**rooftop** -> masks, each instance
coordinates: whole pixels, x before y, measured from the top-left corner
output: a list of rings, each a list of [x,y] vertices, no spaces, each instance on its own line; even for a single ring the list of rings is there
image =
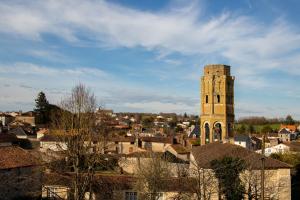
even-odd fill
[[[27,151],[19,147],[15,146],[10,146],[6,147],[0,147],[0,169],[7,169],[23,167],[35,166],[39,165],[39,164],[38,160]]]
[[[171,137],[141,137],[140,139],[142,140],[140,141],[149,142],[163,143],[167,143],[172,144],[173,140],[173,138]]]
[[[246,149],[237,145],[235,145],[227,143],[223,143],[215,142],[216,143],[211,143],[206,145],[195,147],[192,148],[192,153],[199,167],[204,168],[211,168],[210,163],[212,160],[221,159],[227,156],[230,157],[239,158],[245,160],[245,161],[250,168],[255,169],[261,169],[261,160],[263,157],[262,155]],[[291,168],[291,166],[283,162],[267,157],[265,157],[265,168],[267,169],[290,168]]]

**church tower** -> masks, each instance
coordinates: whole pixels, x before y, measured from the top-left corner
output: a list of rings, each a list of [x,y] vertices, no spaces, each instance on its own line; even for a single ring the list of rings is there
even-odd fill
[[[217,64],[215,65],[206,65],[204,68],[204,74],[201,78],[201,114],[200,118],[201,134],[201,145],[209,143],[216,141],[223,141],[229,137],[233,137],[234,111],[234,77],[230,73],[230,66]]]

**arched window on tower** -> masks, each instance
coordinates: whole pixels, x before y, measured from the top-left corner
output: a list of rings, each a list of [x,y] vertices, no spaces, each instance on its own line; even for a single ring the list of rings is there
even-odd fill
[[[208,95],[206,95],[206,103],[208,103]]]
[[[222,127],[220,123],[216,123],[214,129],[214,141],[221,141],[222,139]]]
[[[217,95],[217,103],[220,103],[220,95]]]
[[[209,143],[210,141],[210,128],[208,123],[205,123],[204,130],[205,128],[205,144]]]

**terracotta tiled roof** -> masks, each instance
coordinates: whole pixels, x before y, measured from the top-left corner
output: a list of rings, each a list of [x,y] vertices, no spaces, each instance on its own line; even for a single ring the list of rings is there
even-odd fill
[[[140,151],[138,152],[133,152],[126,155],[126,157],[138,157],[149,158],[155,156],[163,156],[164,153],[160,152],[144,151]]]
[[[281,124],[280,129],[286,128],[287,129],[288,129],[293,132],[297,131],[297,126],[295,125],[289,125]]]
[[[140,137],[141,141],[148,142],[152,142],[163,143],[167,143],[172,144],[172,138],[170,137],[141,137],[141,139]]]
[[[42,181],[43,185],[61,185],[71,187],[72,183],[72,177],[71,175],[66,173],[66,174],[61,173],[63,174],[56,173],[52,172],[54,173],[44,173],[43,176]]]
[[[22,167],[35,166],[39,165],[39,164],[38,160],[27,151],[19,147],[15,146],[10,146],[6,147],[0,147],[0,169],[6,169]]]
[[[208,169],[211,167],[210,164],[211,161],[217,159],[221,159],[226,156],[243,159],[247,164],[247,165],[253,169],[260,169],[261,167],[261,160],[263,157],[262,155],[246,149],[237,145],[226,143],[223,144],[218,142],[214,142],[216,143],[211,143],[206,145],[195,147],[192,148],[192,153],[199,167]],[[290,168],[291,168],[291,166],[287,164],[271,158],[267,157],[265,157],[265,168],[267,169]]]
[[[134,142],[135,141],[135,137],[130,136],[126,137],[115,136],[117,137],[112,137],[108,138],[108,141],[119,142]]]

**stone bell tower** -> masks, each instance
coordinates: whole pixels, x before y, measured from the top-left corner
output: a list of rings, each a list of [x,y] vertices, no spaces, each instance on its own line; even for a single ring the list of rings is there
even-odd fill
[[[234,77],[230,73],[230,66],[218,64],[214,64],[212,65],[206,65],[204,68],[204,74],[201,78],[201,114],[200,118],[201,134],[201,145],[209,143],[216,141],[223,141],[227,138],[233,136],[234,112]]]

